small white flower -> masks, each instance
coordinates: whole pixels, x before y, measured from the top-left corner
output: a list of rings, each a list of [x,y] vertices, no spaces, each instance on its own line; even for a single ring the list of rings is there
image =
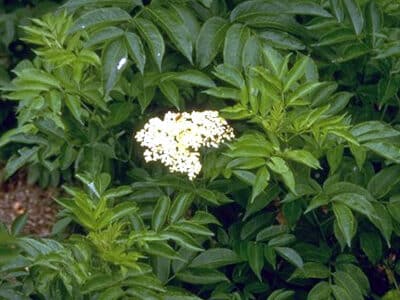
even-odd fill
[[[178,172],[187,174],[190,180],[193,180],[201,171],[200,153],[197,151],[202,147],[211,147],[216,148],[225,141],[234,138],[233,130],[224,119],[220,117],[217,111],[208,111],[200,112],[194,111],[190,113],[185,112],[181,113],[166,112],[163,121],[159,118],[152,118],[145,124],[144,128],[135,134],[135,139],[145,148],[144,155],[146,162],[155,161],[159,161],[163,164],[168,167],[171,172]]]

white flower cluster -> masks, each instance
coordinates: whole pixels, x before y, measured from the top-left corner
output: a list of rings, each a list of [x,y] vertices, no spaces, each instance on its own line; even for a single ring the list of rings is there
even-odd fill
[[[200,155],[198,151],[201,147],[212,147],[216,148],[226,140],[230,140],[234,137],[233,130],[224,119],[220,117],[217,111],[206,111],[200,112],[194,111],[191,113],[174,113],[170,112],[166,113],[163,120],[159,118],[152,118],[145,124],[144,128],[137,133],[135,138],[142,146],[147,148],[144,152],[144,157],[147,162],[152,161],[161,161],[161,163],[168,167],[171,172],[178,172],[187,174],[190,180],[194,179],[201,171]]]

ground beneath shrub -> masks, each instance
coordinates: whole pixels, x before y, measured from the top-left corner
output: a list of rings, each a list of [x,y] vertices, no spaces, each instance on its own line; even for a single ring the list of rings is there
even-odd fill
[[[51,188],[44,190],[37,186],[28,184],[27,181],[25,172],[19,172],[19,173],[6,182],[4,183],[0,183],[0,221],[7,225],[11,225],[14,219],[20,215],[27,213],[28,215],[28,220],[23,232],[27,234],[32,234],[40,236],[46,236],[50,234],[52,227],[56,220],[56,215],[59,209],[53,198],[58,193],[57,189]]]

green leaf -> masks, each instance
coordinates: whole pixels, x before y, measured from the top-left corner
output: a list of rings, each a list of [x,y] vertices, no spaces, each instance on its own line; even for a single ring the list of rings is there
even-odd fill
[[[250,202],[253,202],[254,200],[268,185],[270,177],[270,174],[267,168],[266,167],[262,167],[257,171],[255,181],[253,186],[252,193],[251,197]]]
[[[18,154],[13,155],[7,162],[6,166],[4,168],[4,179],[8,179],[11,176],[19,169],[26,165],[36,155],[38,151],[38,147],[28,148],[23,148],[18,150]]]
[[[102,220],[102,224],[107,225],[110,223],[120,219],[131,215],[138,210],[138,209],[135,203],[126,202],[122,202],[111,209],[110,214],[111,212],[110,217],[107,221],[107,219]]]
[[[165,196],[159,198],[153,212],[152,221],[152,227],[155,231],[159,231],[162,227],[167,219],[168,213],[170,206],[170,201],[169,197]]]
[[[300,201],[292,201],[284,203],[282,207],[282,211],[287,223],[290,227],[294,227],[301,217],[303,213],[303,209]]]
[[[118,39],[108,44],[104,51],[102,59],[103,63],[103,78],[105,94],[107,95],[113,89],[119,78],[121,74],[124,70],[127,64],[127,60],[128,56],[126,46],[122,39]]]
[[[313,44],[313,46],[317,47],[330,46],[356,40],[356,36],[352,30],[348,28],[334,28],[320,36],[319,40],[318,42]]]
[[[109,26],[92,34],[90,37],[84,44],[85,47],[89,48],[108,41],[118,38],[124,34],[123,30],[117,27],[111,26]]]
[[[383,157],[393,161],[397,163],[400,163],[400,148],[390,143],[386,142],[369,142],[364,144],[362,144],[366,147],[377,154]]]
[[[240,89],[244,87],[245,85],[245,81],[242,75],[239,70],[234,67],[230,65],[225,64],[221,64],[216,67],[214,72],[212,73],[220,79]]]
[[[292,193],[296,194],[295,187],[295,181],[294,176],[292,172],[285,161],[282,158],[278,157],[271,157],[270,162],[267,162],[268,167],[274,172],[282,176],[283,181]]]
[[[317,283],[310,291],[308,294],[307,299],[308,300],[322,300],[329,299],[332,291],[329,283],[324,281],[320,281],[322,282]]]
[[[147,247],[143,248],[145,252],[155,256],[161,257],[169,259],[174,260],[184,261],[182,257],[180,257],[178,253],[170,246],[165,242],[164,242],[150,241],[152,242],[148,242]]]
[[[290,150],[285,152],[284,151],[284,156],[287,158],[297,162],[301,163],[310,167],[314,169],[320,169],[321,167],[318,160],[309,152],[305,150]]]
[[[262,53],[262,44],[257,35],[251,35],[247,40],[243,48],[242,55],[242,67],[245,69],[252,67],[258,66],[263,64],[262,59],[263,61],[262,56],[259,55],[259,53]]]
[[[272,247],[276,247],[287,246],[294,243],[296,241],[296,237],[292,234],[281,234],[269,240],[268,245],[268,246]]]
[[[196,0],[199,2],[204,6],[208,8],[210,8],[214,0]]]
[[[344,204],[353,210],[358,212],[370,218],[371,218],[376,215],[376,212],[373,206],[368,200],[365,196],[359,194],[353,193],[342,193],[333,197],[331,200],[332,201],[336,203],[340,203]]]
[[[332,12],[333,10],[334,15],[339,23],[343,22],[344,16],[344,9],[341,0],[331,0],[329,1]]]
[[[0,148],[12,141],[12,137],[19,134],[28,133],[32,132],[35,130],[35,126],[32,124],[26,124],[13,129],[12,129],[4,133],[3,131],[2,134],[0,137]]]
[[[381,30],[382,21],[383,15],[382,17],[382,12],[377,4],[375,0],[372,0],[367,3],[365,14],[366,16],[366,25],[368,29],[370,35],[372,47],[375,48],[377,43],[378,36]]]
[[[223,45],[225,34],[230,24],[224,19],[219,17],[212,17],[205,22],[202,27],[196,42],[196,61],[201,69],[209,65],[214,59]]]
[[[138,99],[141,109],[142,113],[144,112],[153,99],[155,95],[156,88],[154,87],[146,87],[148,88],[144,88],[142,92],[138,94]]]
[[[370,286],[369,281],[367,277],[360,268],[350,263],[342,263],[336,265],[336,269],[340,271],[343,271],[350,275],[357,284],[361,290],[362,294],[366,297],[369,295],[370,291]]]
[[[275,247],[275,251],[283,258],[296,267],[302,269],[304,264],[302,259],[301,257],[294,249],[286,247]]]
[[[131,16],[125,11],[120,8],[114,7],[110,7],[108,8],[102,8],[91,10],[80,17],[75,21],[74,25],[70,28],[69,33],[71,34],[81,30],[86,30],[91,28],[95,26],[105,26],[113,24],[119,24],[131,20]]]
[[[400,131],[396,130],[391,126],[385,123],[377,121],[369,121],[361,123],[356,125],[351,129],[351,133],[356,137],[359,142],[369,142],[386,138],[392,138],[400,136]]]
[[[358,35],[362,32],[364,24],[364,20],[362,12],[360,7],[357,1],[355,0],[343,0],[343,3],[349,16],[353,26],[355,33]]]
[[[393,229],[392,219],[389,217],[392,212],[392,209],[390,205],[391,203],[390,201],[387,207],[381,203],[375,202],[373,204],[376,212],[376,217],[375,217],[369,220],[380,230],[380,231],[382,235],[385,239],[387,243],[388,247],[390,247],[390,242]]]
[[[395,165],[383,169],[373,176],[368,183],[368,189],[374,197],[379,199],[384,197],[388,193],[400,182],[400,176],[397,175],[400,174],[400,165]]]
[[[198,36],[200,29],[201,25],[198,19],[195,11],[190,7],[183,5],[173,5],[172,7],[180,17],[184,23],[190,34],[193,44],[194,44]]]
[[[91,292],[102,290],[104,290],[116,284],[120,279],[117,277],[113,276],[110,274],[97,274],[93,276],[83,285],[82,290],[83,294],[87,294]]]
[[[300,60],[297,61],[287,75],[285,80],[285,84],[283,90],[283,92],[285,92],[292,88],[293,88],[293,84],[302,77],[305,73],[306,67],[307,67],[309,58],[307,56],[303,56]]]
[[[264,249],[264,256],[269,264],[270,264],[275,271],[276,268],[276,253],[273,247],[265,246]]]
[[[12,224],[11,229],[11,234],[15,236],[20,234],[25,226],[28,220],[28,214],[26,213],[23,214],[16,217]]]
[[[159,24],[159,25],[179,51],[192,63],[192,53],[193,49],[192,40],[191,36],[185,25],[180,17],[171,10],[163,9],[151,8],[147,8],[146,11],[151,17],[154,22]]]
[[[328,18],[333,16],[329,13],[329,12],[323,9],[321,5],[316,4],[309,1],[304,1],[294,0],[296,1],[291,1],[287,3],[288,8],[287,13],[293,14],[308,15],[319,16]]]
[[[225,274],[216,270],[208,269],[203,269],[198,268],[194,269],[188,269],[180,272],[176,274],[176,277],[183,282],[199,285],[215,284],[226,281],[230,281],[229,280],[225,275]]]
[[[351,296],[349,294],[343,287],[336,285],[332,285],[330,286],[334,296],[335,296],[335,299],[346,300],[352,300]]]
[[[148,20],[143,18],[137,17],[133,22],[138,31],[140,35],[146,43],[147,46],[159,70],[161,71],[161,67],[163,58],[165,53],[165,45],[163,37],[157,27],[152,22]]]
[[[350,295],[351,299],[363,300],[364,298],[362,295],[361,290],[357,283],[350,275],[345,272],[340,271],[336,271],[333,275],[335,282],[338,286],[340,286],[345,289],[348,294]]]
[[[253,242],[249,242],[247,245],[247,255],[249,259],[249,264],[254,273],[260,281],[261,282],[262,281],[261,272],[263,268],[264,264],[264,248],[262,244],[260,244]]]
[[[211,96],[218,98],[234,100],[240,100],[241,96],[240,94],[240,90],[232,88],[222,87],[213,87],[215,88],[211,88],[204,91],[202,92],[204,93]]]
[[[342,203],[335,202],[332,206],[335,217],[337,221],[338,226],[345,239],[346,243],[350,248],[351,245],[351,241],[355,233],[356,229],[356,220],[351,210],[344,204],[340,204]]]
[[[164,81],[159,84],[159,87],[164,96],[166,97],[169,102],[175,106],[178,110],[180,109],[180,105],[181,99],[178,87],[174,82],[170,81]]]
[[[14,72],[18,77],[19,81],[20,80],[28,81],[23,84],[26,84],[31,81],[39,83],[51,87],[60,88],[60,82],[53,76],[47,72],[38,69],[32,68],[27,68],[25,69],[20,70],[22,71],[16,70],[14,70]]]
[[[226,168],[228,169],[232,169],[234,168],[246,170],[261,167],[265,165],[265,160],[261,158],[244,157],[240,157],[233,160],[227,164]]]
[[[119,299],[125,295],[124,291],[120,288],[122,287],[115,286],[117,287],[111,287],[101,292],[98,299],[101,300],[115,300]]]
[[[226,34],[224,45],[223,53],[224,63],[232,66],[238,69],[240,69],[242,65],[242,54],[245,43],[250,35],[250,30],[244,25],[236,23],[232,25],[228,30]]]
[[[189,193],[180,193],[174,200],[172,205],[170,209],[169,210],[169,221],[170,223],[174,223],[182,217],[186,212],[189,208],[192,203],[193,199],[193,194]]]
[[[399,299],[400,295],[400,292],[396,289],[395,291],[394,289],[389,291],[382,297],[382,300],[395,300]]]
[[[282,289],[281,289],[273,291],[268,297],[267,300],[286,300],[293,299],[293,297],[295,294],[295,292],[288,290]]]
[[[172,78],[173,80],[191,84],[197,86],[211,88],[215,87],[215,83],[205,74],[199,71],[195,70],[186,70],[182,72],[175,73]]]
[[[209,249],[203,252],[193,259],[189,267],[196,268],[200,268],[215,269],[224,266],[234,264],[241,262],[240,257],[236,253],[229,249],[225,248],[212,248],[214,249]]]
[[[291,35],[285,32],[275,31],[264,31],[260,33],[259,34],[259,38],[263,40],[270,44],[276,48],[291,50],[303,50],[305,49],[305,45],[298,39]]]
[[[252,218],[243,225],[240,232],[240,238],[243,240],[253,239],[253,237],[258,231],[266,226],[270,225],[273,221],[273,215],[269,213],[262,213]]]
[[[266,228],[265,228],[258,233],[256,239],[258,241],[267,241],[273,238],[289,232],[289,230],[288,226],[284,225],[272,225]]]
[[[162,232],[161,237],[166,238],[173,240],[178,244],[183,247],[189,250],[196,251],[203,251],[203,250],[197,241],[190,235],[184,232],[176,230],[170,229]]]
[[[259,16],[268,15],[272,13],[277,14],[286,13],[287,7],[280,5],[275,1],[270,1],[266,2],[261,0],[255,0],[251,1],[245,1],[236,6],[231,12],[230,17],[231,22],[245,22],[252,19],[259,17]]]
[[[296,100],[300,99],[307,95],[311,93],[316,89],[320,87],[322,83],[316,82],[311,82],[299,86],[290,96],[287,101],[288,105],[294,105],[296,104]]]
[[[195,222],[202,225],[211,224],[213,224],[221,226],[220,222],[218,220],[215,216],[210,213],[203,211],[196,211],[195,215],[191,218],[191,221]]]
[[[83,124],[82,117],[81,119],[83,109],[82,109],[80,100],[78,97],[78,96],[67,94],[65,98],[65,101],[66,105],[74,117],[79,123],[83,125]]]
[[[339,145],[327,151],[327,158],[330,169],[330,174],[334,174],[342,161],[344,148],[344,145]]]
[[[171,228],[175,228],[180,230],[194,235],[195,236],[206,236],[211,237],[209,236],[214,236],[214,233],[206,227],[202,225],[189,221],[179,221],[181,222],[175,224],[171,226]]]
[[[325,265],[321,263],[313,262],[308,262],[304,264],[302,269],[296,269],[291,276],[290,279],[301,278],[307,278],[324,279],[328,278],[330,276],[330,272],[329,268]]]
[[[134,110],[134,106],[132,103],[128,102],[116,102],[111,104],[108,108],[110,112],[108,117],[107,118],[104,123],[106,124],[103,124],[109,128],[110,128],[118,125],[129,119],[130,116]]]
[[[68,11],[71,10],[75,11],[78,7],[79,8],[86,6],[98,5],[101,6],[107,6],[111,5],[129,8],[131,9],[136,6],[138,6],[142,4],[142,2],[138,0],[68,0],[62,7],[62,8],[66,8]]]
[[[326,195],[320,194],[316,196],[310,201],[310,202],[305,212],[306,213],[307,213],[319,207],[324,206],[329,204],[330,200]]]
[[[379,262],[382,257],[382,244],[380,236],[378,234],[371,232],[362,232],[360,236],[360,244],[361,248],[368,258],[373,265],[375,265]]]
[[[142,74],[143,74],[146,61],[146,57],[144,47],[139,36],[134,33],[130,32],[126,32],[125,35],[126,45],[129,55],[131,58],[135,63]]]

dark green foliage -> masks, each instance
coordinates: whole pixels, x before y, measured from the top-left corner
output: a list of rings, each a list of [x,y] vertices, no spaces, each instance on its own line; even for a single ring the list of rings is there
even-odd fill
[[[30,180],[44,186],[65,184],[66,197],[55,199],[63,207],[50,239],[36,239],[19,235],[26,218],[18,218],[10,230],[2,227],[0,233],[0,298],[13,294],[19,299],[34,297],[42,299],[378,299],[395,299],[400,270],[398,256],[400,228],[400,53],[399,30],[400,4],[387,0],[331,0],[327,1],[271,0],[226,1],[222,0],[141,1],[129,0],[71,0],[52,12],[23,25],[23,41],[31,46],[34,54],[31,59],[19,62],[13,70],[15,78],[2,84],[3,97],[17,103],[17,125],[0,136],[0,150],[13,146],[16,150],[7,159],[3,178],[7,179],[22,167],[28,168]],[[202,172],[193,182],[178,173],[171,174],[159,163],[146,164],[133,135],[149,118],[163,115],[167,110],[188,111],[215,109],[235,128],[235,139],[215,150],[202,150]]]

